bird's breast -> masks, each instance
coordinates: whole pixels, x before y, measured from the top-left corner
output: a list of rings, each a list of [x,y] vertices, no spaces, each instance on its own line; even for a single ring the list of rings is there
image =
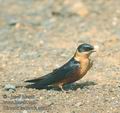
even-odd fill
[[[90,63],[89,59],[84,59],[86,60],[82,60],[80,63],[80,70],[79,68],[80,74],[80,78],[81,78],[86,74],[89,69],[90,65]]]

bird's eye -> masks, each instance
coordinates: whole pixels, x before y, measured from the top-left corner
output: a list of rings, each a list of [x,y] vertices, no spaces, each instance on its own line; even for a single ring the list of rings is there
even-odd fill
[[[93,50],[93,48],[89,47],[85,47],[84,50],[87,51]]]

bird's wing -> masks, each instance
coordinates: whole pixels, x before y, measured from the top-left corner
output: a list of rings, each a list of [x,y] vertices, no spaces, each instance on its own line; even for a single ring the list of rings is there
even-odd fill
[[[27,82],[31,82],[36,84],[40,86],[42,85],[42,86],[54,84],[54,83],[59,82],[59,81],[71,76],[72,74],[73,73],[74,73],[79,69],[80,65],[80,63],[74,60],[70,60],[70,61],[58,69],[57,69],[50,73],[42,77],[36,79],[30,80],[25,81]]]

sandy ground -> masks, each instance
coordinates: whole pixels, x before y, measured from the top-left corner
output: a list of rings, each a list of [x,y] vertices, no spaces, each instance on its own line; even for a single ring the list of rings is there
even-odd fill
[[[43,113],[120,113],[120,0],[0,0],[0,79],[0,105],[0,113],[36,113],[38,112]],[[54,69],[62,65],[70,59],[73,55],[75,51],[77,46],[82,43],[88,43],[99,46],[99,51],[91,56],[94,61],[94,65],[84,78],[74,84],[67,86],[68,93],[61,92],[53,89],[49,90],[44,89],[42,90],[22,88],[16,88],[16,91],[12,92],[11,90],[7,91],[5,90],[4,85],[10,84],[11,85],[16,86],[20,84],[25,84],[24,81],[30,79],[45,75],[50,72]]]

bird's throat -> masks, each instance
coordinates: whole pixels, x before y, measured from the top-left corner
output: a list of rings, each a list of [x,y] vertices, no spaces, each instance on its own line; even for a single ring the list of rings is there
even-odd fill
[[[89,59],[89,55],[84,53],[81,53],[77,51],[76,52],[74,56],[74,59],[79,62]]]

